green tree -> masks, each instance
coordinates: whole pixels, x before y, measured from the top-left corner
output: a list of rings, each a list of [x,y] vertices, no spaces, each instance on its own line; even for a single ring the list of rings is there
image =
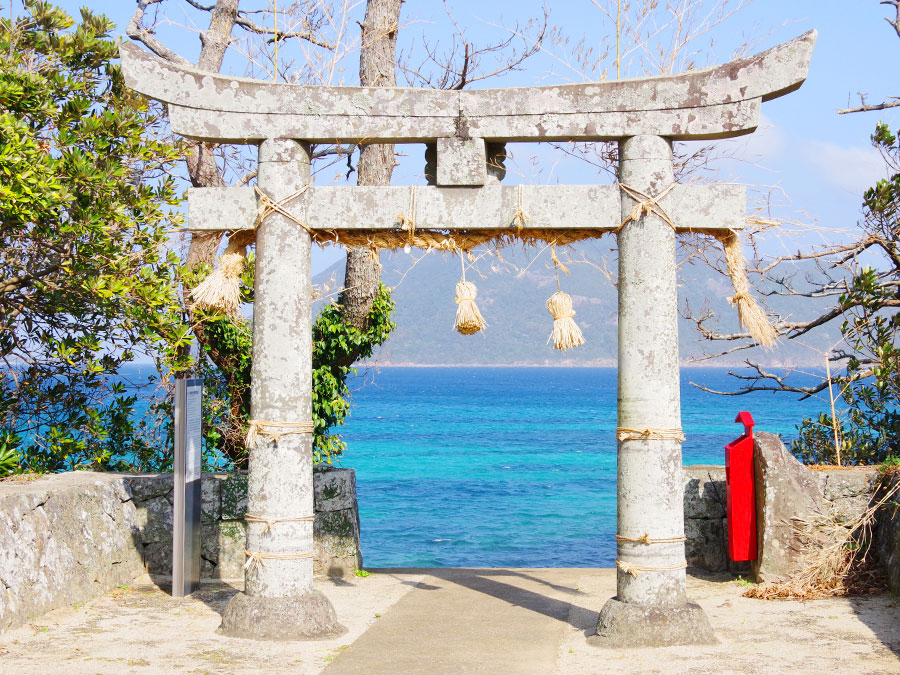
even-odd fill
[[[883,263],[877,267],[868,265],[853,273],[847,290],[839,298],[837,308],[842,319],[841,332],[848,349],[838,355],[846,360],[845,372],[835,379],[847,408],[846,414],[836,420],[831,415],[823,413],[816,419],[805,419],[799,427],[799,438],[794,444],[794,452],[805,461],[813,463],[875,464],[884,462],[889,456],[900,456],[900,346],[897,341],[900,318],[898,293],[900,289],[900,143],[887,124],[879,122],[871,139],[874,146],[881,152],[892,175],[865,191],[863,198],[864,216],[862,231],[855,253],[859,255],[870,249],[878,252]]]
[[[758,270],[773,290],[769,294],[830,300],[828,306],[808,320],[798,321],[792,317],[779,318],[775,326],[786,339],[801,338],[825,325],[839,325],[843,340],[823,353],[828,375],[819,382],[808,386],[793,385],[782,374],[774,373],[749,360],[750,374],[734,373],[744,384],[735,394],[757,391],[793,392],[806,397],[829,392],[837,404],[828,412],[801,422],[791,450],[806,463],[877,464],[900,454],[900,346],[898,340],[900,297],[900,142],[887,123],[878,122],[870,141],[882,155],[888,177],[866,190],[862,196],[863,216],[854,240],[762,262]],[[863,96],[860,106],[838,111],[842,114],[882,111],[900,107],[900,99],[894,96],[882,103],[868,104]],[[885,19],[900,39],[900,2],[892,0],[879,3],[893,7],[895,15]],[[799,263],[807,264],[801,283],[793,282],[798,270],[787,267]],[[734,340],[747,336],[719,334],[714,339]]]
[[[168,249],[167,230],[179,220],[171,208],[179,202],[169,170],[179,156],[178,148],[162,139],[158,115],[143,100],[125,87],[116,64],[117,42],[109,38],[114,25],[104,17],[82,9],[80,24],[46,1],[26,0],[22,16],[0,20],[0,360],[0,436],[18,439],[23,467],[50,471],[85,467],[118,468],[145,460],[158,452],[150,433],[151,421],[137,421],[132,411],[139,397],[118,377],[122,366],[135,358],[136,350],[152,353],[170,369],[182,368],[190,331],[181,316],[173,272],[177,259]]]

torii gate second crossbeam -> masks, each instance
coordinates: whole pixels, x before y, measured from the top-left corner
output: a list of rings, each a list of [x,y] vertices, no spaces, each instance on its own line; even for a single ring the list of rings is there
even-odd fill
[[[758,122],[761,103],[795,90],[804,82],[816,35],[812,32],[758,55],[721,66],[668,77],[549,87],[453,92],[395,88],[309,87],[226,77],[172,65],[127,44],[120,51],[127,85],[168,104],[174,131],[204,141],[259,144],[258,190],[234,188],[191,190],[190,228],[200,230],[257,229],[251,415],[258,431],[250,451],[246,586],[225,609],[221,631],[227,635],[273,639],[315,639],[343,632],[329,600],[313,588],[312,410],[310,245],[314,236],[340,240],[341,231],[404,232],[398,213],[411,215],[415,228],[449,239],[455,231],[487,230],[527,237],[529,232],[616,231],[619,246],[618,477],[617,594],[601,610],[595,642],[612,647],[700,643],[715,640],[702,608],[686,600],[675,246],[676,231],[718,232],[739,227],[744,215],[744,190],[730,185],[674,186],[672,141],[725,138],[753,132]],[[496,166],[506,141],[615,140],[619,142],[619,182],[661,207],[635,210],[635,194],[616,186],[505,187]],[[436,161],[433,187],[311,187],[309,142],[425,142]],[[279,205],[257,223],[260,202]],[[518,210],[529,214],[525,223],[512,221]]]

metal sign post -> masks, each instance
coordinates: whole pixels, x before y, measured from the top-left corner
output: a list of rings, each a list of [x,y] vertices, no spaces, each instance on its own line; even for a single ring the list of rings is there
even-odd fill
[[[202,384],[199,379],[177,378],[175,386],[174,427],[175,435],[174,495],[173,549],[172,566],[172,597],[183,597],[198,589],[200,581],[201,527],[201,496]]]

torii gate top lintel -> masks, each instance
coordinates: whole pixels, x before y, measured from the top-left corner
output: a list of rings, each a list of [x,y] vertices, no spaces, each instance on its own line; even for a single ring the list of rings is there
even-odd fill
[[[549,86],[455,91],[403,88],[313,86],[271,83],[253,79],[219,75],[167,62],[130,43],[121,45],[122,66],[127,86],[169,105],[172,129],[182,136],[206,141],[256,143],[271,137],[295,138],[313,142],[430,142],[449,137],[481,138],[490,141],[598,141],[652,134],[676,140],[708,140],[750,134],[758,124],[761,103],[795,91],[804,82],[817,34],[811,31],[795,39],[758,54],[721,65],[673,75],[626,80]]]

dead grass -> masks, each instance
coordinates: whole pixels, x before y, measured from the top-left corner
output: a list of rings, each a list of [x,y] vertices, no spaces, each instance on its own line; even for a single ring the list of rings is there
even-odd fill
[[[872,540],[872,530],[878,512],[883,508],[897,508],[895,498],[900,490],[900,481],[880,481],[866,510],[850,523],[840,523],[832,516],[820,516],[808,521],[797,519],[794,524],[799,538],[806,546],[802,554],[805,563],[800,572],[787,581],[756,586],[743,593],[745,597],[764,599],[805,599],[874,593],[883,591],[886,585],[885,577],[869,558]]]

